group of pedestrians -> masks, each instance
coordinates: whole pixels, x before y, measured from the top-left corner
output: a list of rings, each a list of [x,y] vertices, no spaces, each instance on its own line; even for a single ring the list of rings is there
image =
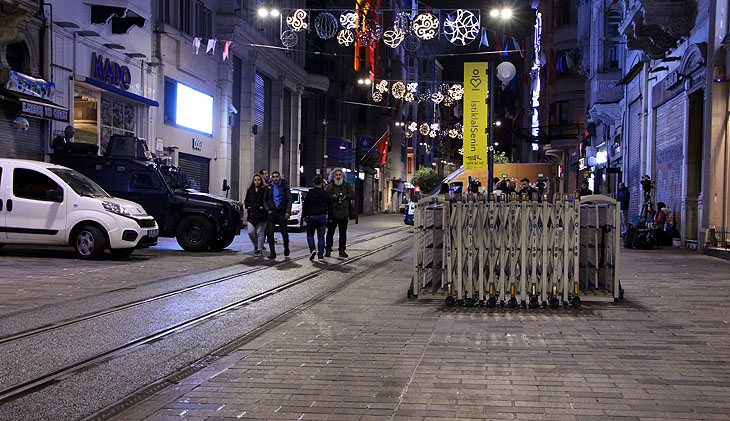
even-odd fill
[[[350,184],[345,182],[345,174],[340,168],[331,173],[331,182],[326,185],[322,177],[316,176],[313,180],[313,187],[306,193],[302,206],[302,217],[307,227],[307,239],[310,251],[309,260],[320,259],[331,256],[335,230],[339,230],[339,257],[346,258],[347,227],[355,194],[354,189]],[[284,256],[288,257],[290,253],[287,226],[292,207],[292,197],[288,182],[282,178],[280,172],[274,171],[270,175],[267,169],[263,169],[254,176],[245,198],[245,206],[247,210],[247,225],[249,237],[254,247],[254,256],[262,256],[265,249],[264,243],[267,238],[270,251],[269,259],[276,259],[274,232],[278,226],[282,235]],[[315,248],[315,233],[317,237],[317,243]]]

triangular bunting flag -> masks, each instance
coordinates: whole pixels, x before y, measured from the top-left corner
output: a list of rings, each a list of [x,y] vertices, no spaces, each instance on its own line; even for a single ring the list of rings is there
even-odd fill
[[[208,39],[207,44],[206,50],[206,54],[210,53],[215,54],[215,48],[217,40],[213,39]]]
[[[229,50],[230,46],[232,43],[232,41],[225,41],[223,53],[222,57],[224,62],[229,56]]]
[[[197,37],[195,37],[192,44],[194,48],[196,56],[198,54],[201,43],[201,38]]]

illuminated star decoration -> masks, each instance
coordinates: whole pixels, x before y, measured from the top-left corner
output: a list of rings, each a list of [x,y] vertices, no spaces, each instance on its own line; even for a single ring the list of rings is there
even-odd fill
[[[428,40],[432,39],[436,36],[439,26],[439,19],[433,14],[429,12],[425,12],[416,16],[412,25],[415,35],[424,40]]]
[[[405,36],[403,31],[398,28],[391,28],[386,30],[383,36],[383,42],[389,47],[394,49],[399,46],[402,42]]]
[[[280,37],[282,44],[283,45],[287,48],[291,48],[295,46],[298,42],[298,36],[295,31],[289,30],[285,30],[285,31],[281,33]]]
[[[429,134],[430,129],[428,124],[426,123],[422,123],[419,130],[422,135],[426,135]]]
[[[356,29],[358,22],[358,14],[354,11],[346,11],[341,14],[339,21],[343,28],[350,30]]]
[[[298,32],[308,28],[308,16],[306,11],[302,9],[298,9],[293,11],[287,16],[286,21],[288,26],[294,31]]]
[[[449,90],[449,92],[450,96],[455,100],[460,100],[463,98],[464,90],[461,84],[453,84]]]
[[[447,19],[444,23],[444,33],[451,44],[463,46],[468,44],[475,40],[479,32],[480,25],[479,18],[471,12],[467,10],[460,9],[452,13],[447,15]]]
[[[383,93],[387,91],[388,89],[388,81],[386,80],[381,80],[375,87],[375,88],[378,92]]]
[[[417,92],[418,87],[418,83],[416,82],[411,82],[407,84],[407,91],[413,93]]]
[[[394,98],[399,99],[403,98],[404,95],[406,91],[406,88],[403,82],[397,81],[399,82],[396,82],[392,85],[391,92]]]
[[[408,127],[408,130],[412,131],[416,131],[418,128],[418,126],[416,122],[414,121],[415,122],[411,122]]]
[[[337,37],[338,43],[341,45],[345,46],[349,46],[353,44],[355,40],[354,34],[350,30],[344,29],[339,32],[339,33]]]
[[[374,102],[380,102],[383,98],[383,96],[381,92],[375,91],[377,92],[373,92],[372,97]]]
[[[415,97],[413,93],[409,92],[407,92],[404,97],[404,100],[408,102],[413,102],[415,101]]]
[[[443,94],[439,92],[436,92],[432,94],[432,100],[435,104],[439,104],[444,100],[444,96]]]

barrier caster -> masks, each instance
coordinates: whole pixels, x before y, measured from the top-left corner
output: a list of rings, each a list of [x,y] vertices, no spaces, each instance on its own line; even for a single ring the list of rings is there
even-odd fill
[[[524,300],[523,299],[520,303],[522,308],[527,308],[527,302]]]
[[[465,305],[468,307],[473,307],[475,303],[474,299],[472,298],[467,298],[465,302]]]
[[[558,308],[560,303],[559,302],[558,298],[554,297],[551,297],[549,300],[549,304],[551,308],[556,309]]]
[[[447,296],[445,300],[445,303],[447,307],[453,307],[456,303],[456,299],[452,296]]]
[[[562,303],[565,308],[568,308],[570,304],[569,303],[568,301],[563,301]]]
[[[490,297],[489,297],[486,302],[486,306],[489,308],[492,308],[496,306],[496,297],[492,297],[494,296]]]
[[[545,308],[549,307],[548,306],[547,300],[546,302],[545,299],[542,303],[542,307]]]
[[[508,303],[508,305],[510,308],[514,308],[517,307],[517,302],[516,297],[511,297]]]
[[[579,296],[573,296],[571,300],[571,304],[576,308],[581,306],[581,301]]]
[[[529,305],[530,308],[535,309],[539,307],[539,300],[537,299],[538,298],[534,296],[530,298]]]

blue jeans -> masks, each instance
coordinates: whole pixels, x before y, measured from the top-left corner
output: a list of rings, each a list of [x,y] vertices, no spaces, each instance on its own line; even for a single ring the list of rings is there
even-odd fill
[[[307,217],[307,239],[310,251],[310,252],[315,250],[314,235],[316,229],[317,232],[317,244],[318,256],[321,257],[324,255],[325,243],[325,232],[327,220],[326,215],[312,215]]]

